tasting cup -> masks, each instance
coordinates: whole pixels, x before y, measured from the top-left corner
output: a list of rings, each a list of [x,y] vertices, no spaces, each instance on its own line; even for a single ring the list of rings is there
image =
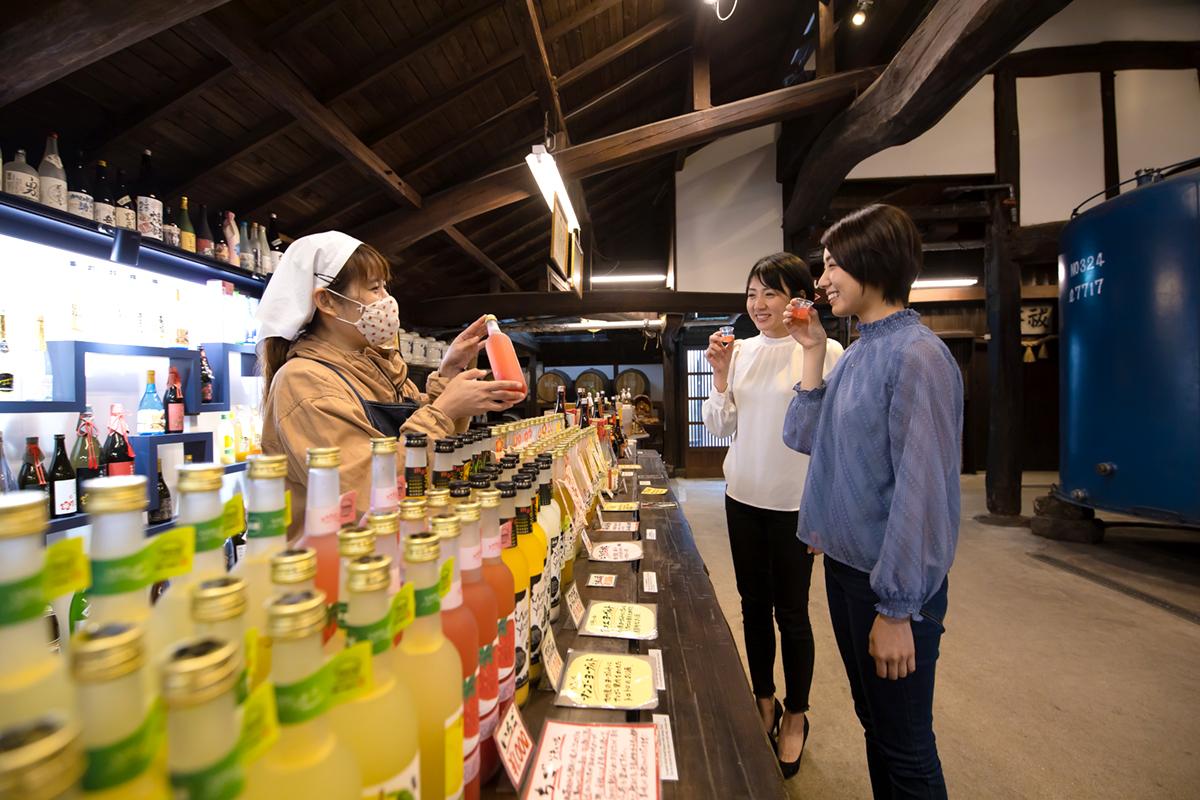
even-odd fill
[[[813,302],[806,299],[798,298],[793,298],[790,302],[787,311],[788,317],[792,320],[798,322],[807,321],[809,316],[809,310],[814,306]]]
[[[727,346],[734,341],[734,326],[730,325],[720,326],[718,330],[718,334],[721,341]]]

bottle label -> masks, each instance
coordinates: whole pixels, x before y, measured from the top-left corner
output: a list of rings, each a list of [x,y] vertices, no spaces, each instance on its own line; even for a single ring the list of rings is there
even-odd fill
[[[242,794],[245,782],[238,749],[234,747],[227,755],[211,766],[195,772],[185,773],[171,773],[170,780],[175,800],[234,800]]]
[[[206,552],[222,548],[227,537],[226,536],[223,515],[208,521],[193,523],[195,531],[195,552]]]
[[[518,536],[531,533],[532,531],[531,516],[531,506],[516,507],[516,516],[514,522],[514,527],[515,531]]]
[[[12,373],[9,372],[0,373],[0,392],[10,392],[14,391],[14,377]]]
[[[376,655],[386,652],[391,646],[393,641],[391,629],[391,615],[390,613],[376,622],[360,626],[346,625],[345,630],[348,644],[356,644],[360,642],[366,642],[370,645],[372,654]]]
[[[162,228],[163,240],[165,244],[175,247],[179,247],[181,238],[181,232],[179,226],[172,224],[163,224]]]
[[[197,237],[196,242],[196,252],[201,255],[211,257],[215,256],[214,240]]]
[[[435,585],[424,588],[414,590],[415,612],[415,617],[422,617],[439,613],[441,609],[439,586]]]
[[[94,220],[98,223],[110,227],[116,226],[114,207],[110,204],[98,201],[94,202]]]
[[[75,478],[63,480],[57,480],[52,483],[51,499],[53,504],[52,516],[63,516],[76,513],[78,509],[77,504],[77,484]]]
[[[402,771],[386,781],[364,788],[362,796],[363,800],[420,800],[420,757],[418,752],[407,767]]]
[[[523,591],[516,594],[515,615],[515,646],[514,667],[517,676],[516,683],[517,688],[527,685],[529,677],[529,666],[528,649],[530,641],[530,604],[527,592]]]
[[[514,674],[516,631],[515,610],[507,616],[498,621],[498,631],[496,657],[498,668],[498,678],[502,686],[507,681],[511,680]],[[505,699],[502,687],[501,693],[501,700]]]
[[[488,537],[482,540],[482,557],[486,559],[492,559],[499,558],[503,549],[501,535],[497,535]]]
[[[275,701],[279,723],[283,725],[299,724],[315,718],[326,712],[332,704],[332,694],[335,674],[327,667],[332,663],[332,659],[305,679],[289,684],[274,686]]]
[[[5,192],[36,201],[40,201],[39,184],[39,177],[15,170],[7,170],[4,175],[4,188]]]
[[[415,608],[416,600],[412,583],[404,583],[392,599],[390,607],[390,615],[391,633],[393,638],[414,622],[416,614]]]
[[[43,573],[39,571],[29,576],[12,582],[0,584],[0,626],[8,626],[39,617],[44,612],[47,600],[44,590]]]
[[[482,554],[481,547],[477,545],[473,547],[460,547],[461,569],[465,571],[479,570],[482,565]]]
[[[477,745],[470,753],[464,754],[463,763],[463,778],[464,784],[468,784],[478,778],[480,769],[480,752]],[[476,737],[476,742],[478,741],[478,737]]]
[[[181,402],[172,402],[167,407],[167,428],[169,432],[173,432],[182,433],[184,424],[184,404]]]
[[[60,540],[46,547],[42,575],[44,595],[47,601],[81,592],[91,585],[91,572],[89,563],[83,547],[83,540],[80,536]],[[10,624],[0,618],[0,625]],[[1,599],[0,606],[7,608]]]
[[[178,246],[185,251],[195,253],[197,248],[197,241],[194,231],[188,231],[180,230],[179,235],[179,242]]]
[[[404,471],[406,486],[406,497],[421,497],[425,496],[426,490],[426,483],[427,467],[410,467],[406,466]]]
[[[163,433],[165,429],[165,417],[163,409],[139,409],[137,413],[136,420],[137,430],[139,434],[148,434]]]
[[[445,763],[444,786],[444,796],[449,799],[459,796],[463,786],[464,771],[463,766],[463,710],[461,704],[450,717],[446,719],[444,726],[444,753]]]
[[[163,240],[163,203],[155,197],[139,196],[136,201],[136,211],[137,229],[142,236],[159,240]]]
[[[494,716],[499,693],[498,668],[496,662],[498,643],[498,638],[494,638],[492,642],[485,646],[479,648],[479,683],[478,688],[481,735],[486,737],[490,732],[484,733],[484,719],[490,715]],[[493,718],[489,724],[494,727],[495,722]]]
[[[82,783],[85,791],[91,792],[109,789],[133,780],[147,770],[161,750],[165,736],[165,713],[161,702],[155,702],[138,728],[123,739],[106,746],[86,749],[86,769]]]
[[[540,574],[531,576],[530,591],[530,641],[529,648],[531,665],[541,665],[541,647],[543,622],[547,609],[545,604],[546,592],[541,580],[542,576]]]
[[[246,533],[249,538],[264,538],[285,537],[287,532],[286,509],[279,509],[270,511],[248,511],[247,516],[247,528]]]
[[[434,470],[432,474],[432,480],[434,488],[448,488],[454,472],[451,470],[442,471],[438,470]]]
[[[113,215],[116,226],[122,228],[130,230],[136,230],[137,223],[136,216],[134,209],[119,204],[113,208]],[[128,202],[128,197],[124,199]]]
[[[513,520],[509,519],[501,522],[500,527],[500,537],[503,548],[508,548],[516,546],[516,542],[513,533],[514,526]]]
[[[108,476],[121,476],[134,474],[134,461],[109,462],[106,466],[106,471]]]
[[[440,597],[445,598],[450,592],[453,587],[453,581],[455,562],[455,557],[451,556],[440,565],[439,572],[438,592]],[[461,590],[459,593],[461,605]]]
[[[236,752],[241,753],[243,763],[250,764],[267,751],[279,737],[279,726],[275,701],[274,687],[266,680],[256,685],[241,708],[241,727]]]
[[[398,507],[399,501],[399,492],[395,486],[380,488],[373,488],[371,491],[371,498],[370,502],[372,511],[389,510],[394,510]]]
[[[154,537],[143,549],[130,555],[114,559],[91,561],[92,582],[88,593],[96,595],[112,595],[141,590],[156,582],[190,572],[192,568],[196,536],[193,526],[180,526],[163,532]]]
[[[62,179],[43,176],[40,180],[40,201],[45,205],[64,211],[68,211],[67,185],[66,181]]]

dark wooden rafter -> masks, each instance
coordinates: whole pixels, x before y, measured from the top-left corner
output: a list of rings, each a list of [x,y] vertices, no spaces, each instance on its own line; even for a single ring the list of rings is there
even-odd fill
[[[826,127],[801,165],[785,214],[785,231],[803,231],[819,219],[844,178],[860,161],[886,148],[911,140],[941,118],[1000,58],[1049,17],[1068,4],[1070,0],[939,0],[874,84]]]
[[[1016,77],[1043,77],[1076,73],[1134,70],[1166,70],[1200,68],[1200,41],[1107,41],[1090,44],[1037,48],[1009,54],[999,61],[994,70],[1011,72]]]
[[[17,21],[8,23],[0,37],[0,50],[4,55],[4,68],[0,72],[0,108],[77,70],[185,21],[223,5],[228,0],[179,0],[165,6],[155,0],[94,0],[87,3],[63,2],[45,2],[32,12],[17,14]]]
[[[709,39],[712,16],[709,9],[697,4],[693,10],[692,55],[687,90],[684,97],[681,113],[706,109],[712,107]],[[689,152],[688,147],[676,151],[674,164],[676,172],[682,170]]]
[[[836,23],[832,0],[817,0],[817,27],[816,76],[823,77],[835,73],[835,45]]]
[[[1105,199],[1110,199],[1118,195],[1120,177],[1115,88],[1115,73],[1109,69],[1100,73],[1101,108],[1103,143]]]

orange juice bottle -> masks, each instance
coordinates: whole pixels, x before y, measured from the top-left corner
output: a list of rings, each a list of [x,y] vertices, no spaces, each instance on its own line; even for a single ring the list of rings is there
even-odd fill
[[[496,379],[501,380],[521,383],[522,391],[526,390],[525,376],[516,354],[510,338],[500,330],[497,319],[494,315],[485,315],[488,334],[485,347],[492,372]]]
[[[461,569],[464,604],[471,612],[478,628],[478,652],[479,668],[477,686],[480,722],[479,735],[480,772],[481,784],[491,778],[499,765],[494,736],[498,723],[499,678],[496,657],[498,646],[498,606],[494,592],[484,577],[480,533],[481,506],[477,500],[459,504],[457,511],[462,530],[459,542],[459,558]]]
[[[334,447],[308,449],[308,481],[303,534],[297,543],[297,547],[310,548],[316,552],[317,560],[316,586],[325,594],[328,603],[336,604],[338,600],[340,564],[337,536],[340,527],[340,484],[339,469],[341,462],[340,448]]]
[[[515,659],[515,586],[513,573],[501,558],[503,547],[499,527],[500,490],[492,488],[476,490],[480,505],[480,532],[482,555],[482,575],[492,589],[497,605],[497,647],[495,653],[499,691],[500,717],[514,698],[516,677],[514,669]]]

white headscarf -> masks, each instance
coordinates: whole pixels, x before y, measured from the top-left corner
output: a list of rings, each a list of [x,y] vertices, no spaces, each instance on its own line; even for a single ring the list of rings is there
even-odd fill
[[[313,293],[316,288],[327,287],[338,275],[348,259],[362,243],[349,235],[334,230],[305,236],[293,241],[284,254],[261,299],[257,312],[260,341],[273,337],[281,337],[292,342],[311,320],[315,311]]]

